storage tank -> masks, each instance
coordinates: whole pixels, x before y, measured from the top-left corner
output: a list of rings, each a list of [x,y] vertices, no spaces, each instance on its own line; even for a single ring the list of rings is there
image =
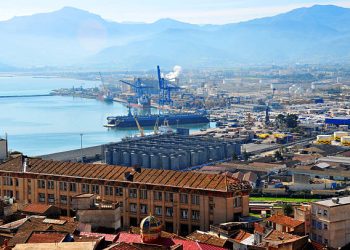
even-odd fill
[[[333,136],[331,135],[317,135],[317,140],[315,141],[319,144],[331,144],[332,140],[333,140]]]
[[[348,131],[348,125],[339,125],[339,130],[342,131]]]
[[[112,160],[113,165],[116,165],[120,164],[120,152],[116,149],[114,149],[113,152],[113,162]]]
[[[113,156],[111,151],[110,150],[106,150],[105,153],[105,163],[108,164],[112,164],[112,158]]]
[[[158,169],[160,168],[159,163],[158,157],[159,158],[157,155],[151,154],[150,157],[150,168],[154,169]]]
[[[211,161],[215,161],[217,160],[217,156],[216,149],[212,148],[214,147],[209,147],[209,158]]]
[[[341,140],[341,137],[346,136],[348,136],[348,132],[342,131],[336,131],[338,132],[334,132],[334,140],[339,141]]]
[[[190,156],[191,156],[191,160],[190,163],[191,161],[191,166],[197,166],[198,164],[198,153],[194,151],[191,151]]]
[[[147,154],[143,154],[141,155],[142,163],[143,164],[141,164],[143,168],[149,168],[150,166],[150,158]]]
[[[125,166],[131,166],[130,163],[130,153],[126,151],[123,151],[122,156],[122,160],[121,164]]]
[[[350,146],[350,136],[345,136],[341,137],[341,144],[344,146]]]
[[[161,157],[161,163],[162,169],[169,170],[170,168],[170,161],[169,156],[163,155]]]
[[[170,159],[170,168],[173,170],[179,170],[180,166],[179,161],[179,156],[171,156]]]
[[[131,166],[134,166],[139,164],[138,158],[138,154],[136,152],[132,151],[131,154]]]

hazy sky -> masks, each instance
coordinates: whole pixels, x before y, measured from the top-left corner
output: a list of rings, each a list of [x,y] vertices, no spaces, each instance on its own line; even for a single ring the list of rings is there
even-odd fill
[[[220,24],[247,20],[259,17],[269,16],[288,11],[295,8],[310,6],[316,4],[332,4],[346,7],[350,7],[350,0],[252,0],[0,0],[0,20],[4,20],[12,18],[13,16],[30,15],[34,13],[54,11],[65,6],[71,6],[86,10],[100,15],[104,18],[120,22],[130,21],[135,22],[152,22],[162,18],[173,18],[182,21],[194,23],[211,23]]]

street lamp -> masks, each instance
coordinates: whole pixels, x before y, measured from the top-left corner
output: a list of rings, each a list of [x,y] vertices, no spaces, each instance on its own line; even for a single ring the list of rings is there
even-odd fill
[[[81,145],[81,162],[83,162],[83,133],[80,133],[80,135],[81,141],[80,139]]]

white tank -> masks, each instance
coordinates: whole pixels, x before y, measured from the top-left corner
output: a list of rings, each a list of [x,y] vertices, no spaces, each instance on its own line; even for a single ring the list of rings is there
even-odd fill
[[[322,144],[331,144],[332,139],[333,141],[333,136],[331,135],[318,135],[317,138],[317,143]]]
[[[344,146],[350,146],[350,136],[345,136],[341,137],[341,144]]]
[[[336,131],[338,132],[334,132],[334,138],[335,140],[340,141],[341,139],[341,137],[346,136],[348,136],[348,132],[342,131]]]

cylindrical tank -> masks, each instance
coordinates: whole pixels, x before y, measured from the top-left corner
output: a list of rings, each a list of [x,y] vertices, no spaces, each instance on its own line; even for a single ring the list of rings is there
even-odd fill
[[[170,161],[168,156],[164,155],[162,155],[161,158],[161,163],[162,169],[169,170],[170,168]]]
[[[331,144],[332,140],[333,140],[333,136],[331,135],[317,135],[317,140],[315,141],[319,144]]]
[[[114,149],[113,152],[113,165],[117,165],[120,164],[120,154],[118,150],[116,149]]]
[[[198,164],[200,165],[204,163],[205,163],[206,160],[204,156],[204,152],[202,150],[198,150],[197,154],[198,152]]]
[[[131,166],[130,163],[130,153],[126,151],[125,150],[122,154],[122,162],[121,164],[125,166]]]
[[[338,132],[334,132],[334,140],[339,141],[341,140],[341,137],[346,136],[348,136],[348,132],[342,131],[336,131]]]
[[[158,156],[153,154],[151,154],[150,157],[150,168],[154,169],[158,169],[160,168],[159,163]]]
[[[113,155],[111,151],[107,149],[106,151],[105,149],[105,160],[106,164],[112,164],[112,159]]]
[[[198,164],[198,153],[194,151],[191,151],[190,156],[191,156],[191,160],[190,163],[191,161],[191,166],[197,166]]]
[[[142,160],[142,167],[145,168],[149,168],[150,166],[150,159],[148,155],[146,154],[142,154],[141,158]]]
[[[131,166],[134,166],[139,164],[138,159],[138,154],[136,152],[132,151],[131,154]]]
[[[179,162],[179,157],[177,156],[171,156],[170,159],[170,168],[173,170],[179,170],[180,167]]]
[[[341,144],[344,146],[350,146],[350,136],[345,136],[341,137]]]
[[[216,151],[213,147],[209,147],[209,159],[212,161],[216,161],[217,160]]]

